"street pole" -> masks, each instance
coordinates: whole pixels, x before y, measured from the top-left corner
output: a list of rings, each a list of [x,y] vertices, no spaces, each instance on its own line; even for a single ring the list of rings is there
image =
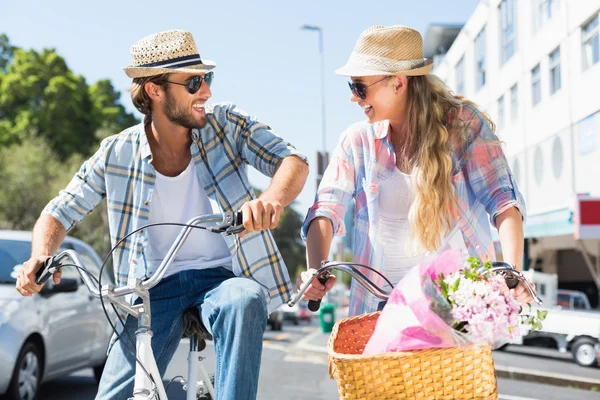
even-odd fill
[[[319,47],[320,58],[321,90],[320,96],[321,108],[321,149],[317,154],[318,160],[317,167],[318,165],[317,187],[318,187],[328,163],[329,159],[326,146],[326,115],[325,92],[325,77],[324,54],[323,35],[323,31],[321,27],[312,25],[303,25],[300,29],[315,31],[318,33]]]

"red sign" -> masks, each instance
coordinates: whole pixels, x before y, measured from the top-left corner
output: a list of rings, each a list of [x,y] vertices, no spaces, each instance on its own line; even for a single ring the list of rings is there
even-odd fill
[[[574,214],[574,233],[575,239],[600,239],[600,198],[595,198],[586,196],[582,196],[577,198],[576,208]]]

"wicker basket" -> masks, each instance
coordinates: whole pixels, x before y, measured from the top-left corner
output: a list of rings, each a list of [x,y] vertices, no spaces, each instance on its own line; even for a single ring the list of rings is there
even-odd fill
[[[373,332],[380,312],[377,312],[339,320],[334,327],[328,343],[329,365],[330,376],[337,379],[340,398],[346,400],[370,399],[374,400],[393,399],[438,400],[475,399],[496,400],[498,396],[493,358],[490,347],[472,347],[417,350],[417,351],[363,355],[362,352]]]

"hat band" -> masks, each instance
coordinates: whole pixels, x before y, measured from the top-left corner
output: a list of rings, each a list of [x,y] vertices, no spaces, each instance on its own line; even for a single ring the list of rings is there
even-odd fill
[[[349,64],[359,63],[370,67],[375,68],[387,73],[393,74],[401,72],[406,72],[427,66],[433,63],[433,60],[427,58],[423,58],[408,60],[396,60],[374,55],[370,55],[353,52],[349,60]]]
[[[163,68],[174,69],[187,66],[199,64],[203,64],[199,54],[195,54],[193,55],[185,56],[146,64],[136,66],[139,67],[159,67]]]

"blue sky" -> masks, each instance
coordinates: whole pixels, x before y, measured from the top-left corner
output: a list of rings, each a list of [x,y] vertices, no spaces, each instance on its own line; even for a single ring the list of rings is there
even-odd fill
[[[154,32],[170,29],[184,29],[192,32],[202,57],[217,62],[212,101],[230,101],[267,124],[309,157],[311,168],[309,180],[297,201],[296,209],[303,215],[312,202],[315,191],[316,152],[321,146],[320,63],[317,33],[298,29],[303,24],[319,25],[324,31],[326,106],[326,139],[328,151],[332,151],[341,132],[349,125],[365,118],[358,106],[350,102],[346,78],[335,75],[334,70],[344,64],[361,32],[372,25],[408,25],[420,31],[423,37],[430,23],[465,23],[475,8],[479,0],[418,0],[354,1],[313,0],[297,1],[237,0],[204,2],[180,0],[176,2],[149,0],[142,1],[106,0],[95,2],[68,0],[0,0],[0,32],[6,33],[14,45],[24,48],[55,48],[75,73],[83,75],[89,83],[108,78],[122,94],[122,104],[139,116],[131,104],[127,91],[130,81],[120,68],[130,63],[129,47],[139,39]],[[256,187],[265,188],[269,180],[252,171],[249,178]]]

